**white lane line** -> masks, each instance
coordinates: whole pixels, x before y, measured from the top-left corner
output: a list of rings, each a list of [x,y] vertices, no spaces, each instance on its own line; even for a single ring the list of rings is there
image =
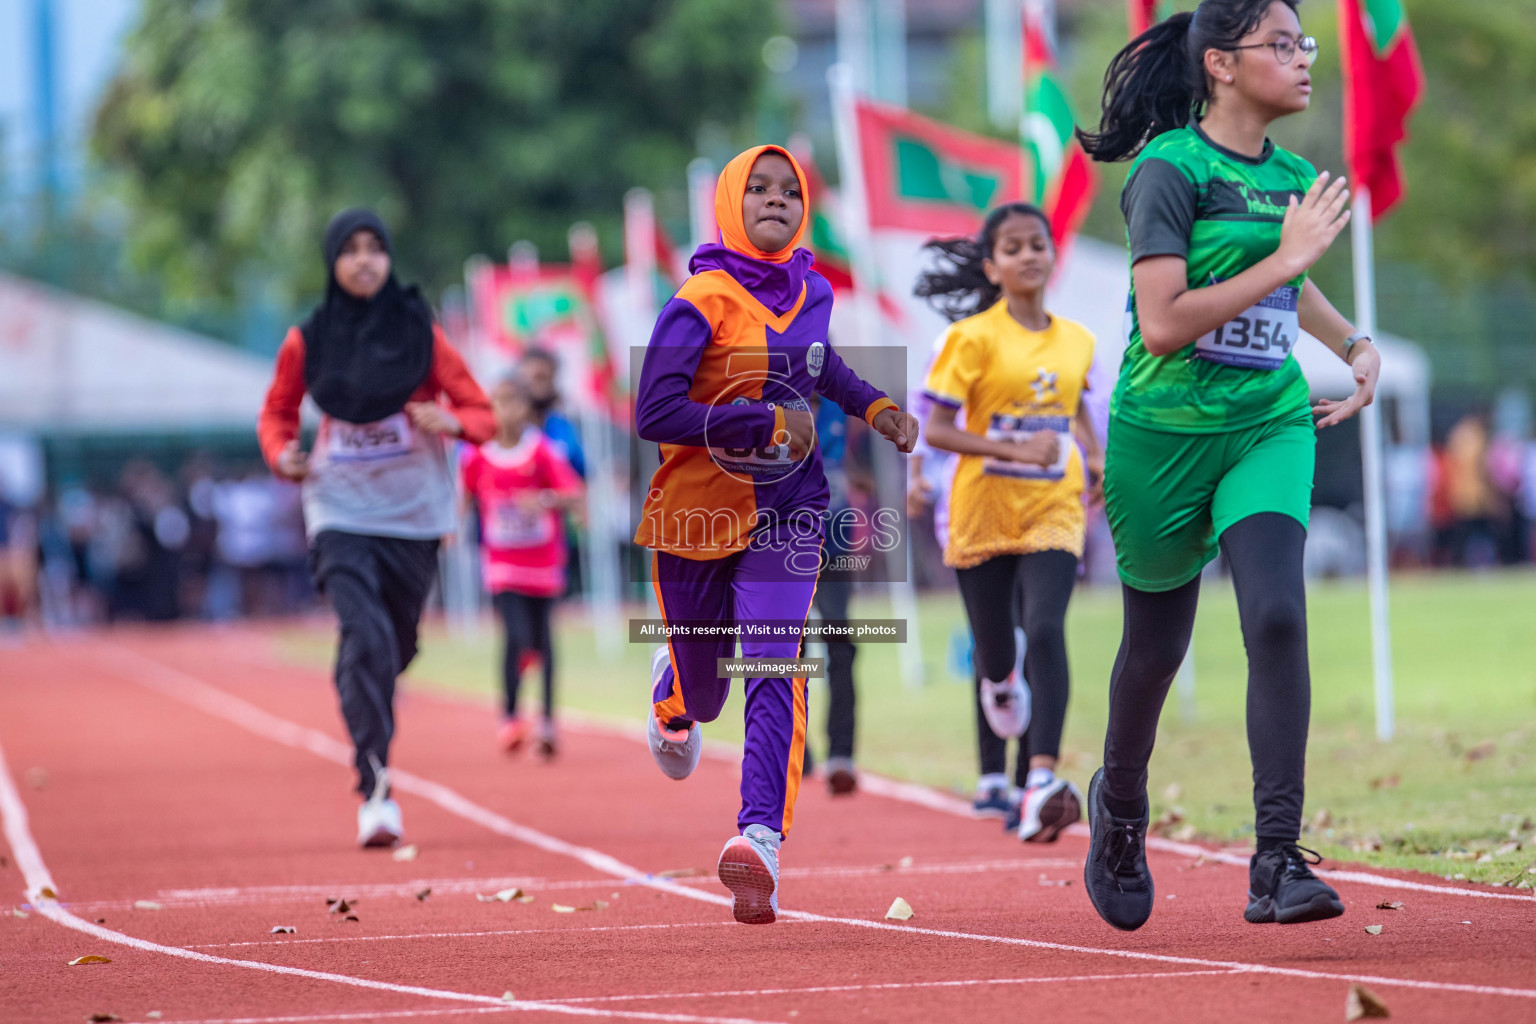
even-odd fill
[[[227,886],[157,890],[153,899],[165,908],[197,908],[289,903],[343,896],[352,899],[409,898],[424,888],[432,889],[432,899],[445,895],[486,894],[515,886],[537,896],[579,889],[612,889],[616,881],[610,876],[581,880],[567,880],[528,876],[498,878],[417,879],[395,883],[341,883],[326,885]],[[1081,870],[1082,860],[1067,858],[1010,859],[910,865],[890,864],[850,866],[790,867],[783,869],[780,877],[809,879],[930,875],[954,875],[1049,869]],[[135,900],[123,898],[65,903],[77,911],[123,911],[133,909]],[[695,868],[696,875],[666,876],[678,884],[713,886],[714,873]],[[621,885],[641,884],[625,879]]]
[[[985,979],[942,980],[915,982],[875,983],[710,992],[658,993],[654,994],[553,999],[548,1001],[568,1004],[636,1001],[664,999],[725,998],[764,996],[782,996],[940,988],[964,988],[1010,985],[1095,982],[1237,975],[1246,972],[1231,969],[1157,972],[1127,972],[1104,974]]]
[[[992,979],[830,986],[713,992],[664,993],[548,1000],[542,1002],[563,1004],[697,998],[731,998],[745,996],[809,995],[923,988],[951,988],[1062,982],[1070,983],[1103,981],[1160,979],[1239,974],[1244,972],[1225,970],[1134,973],[1005,979]],[[179,1022],[179,1024],[320,1024],[326,1022],[412,1018],[453,1014],[505,1012],[500,1008],[487,1007],[470,1009],[438,1009],[369,1013],[342,1013],[252,1018],[226,1018]],[[153,1024],[146,1021],[133,1024]]]
[[[357,935],[302,939],[254,941],[207,944],[190,944],[184,948],[199,949],[278,946],[304,944],[320,944],[350,942],[404,941],[422,939],[498,937],[497,936],[564,933],[585,935],[591,933],[636,930],[657,930],[718,927],[736,924],[732,921],[720,921],[640,924],[629,925],[557,928],[535,928],[457,932],[434,932],[364,936]]]
[[[696,1024],[765,1024],[752,1019],[621,1010],[603,1010],[519,1000],[509,1001],[493,996],[390,983],[320,971],[221,957],[143,940],[96,925],[69,912],[43,890],[56,888],[30,830],[27,812],[14,783],[4,752],[0,747],[0,815],[3,819],[3,832],[23,874],[27,895],[36,912],[60,925],[114,944],[203,963],[238,967],[273,974],[336,983],[358,988],[523,1011],[540,1011],[572,1016]]]
[[[1425,990],[1536,999],[1536,990],[1316,971],[1237,961],[1212,960],[913,926],[884,921],[833,917],[802,911],[780,910],[781,917],[867,929],[1072,953],[1317,980],[1337,980]],[[190,703],[247,730],[285,744],[311,750],[328,759],[347,766],[353,764],[350,749],[313,729],[284,720],[186,673],[123,647],[118,661],[136,660],[155,669],[152,677],[137,675],[125,677],[179,700]],[[510,820],[471,801],[446,786],[392,768],[391,783],[439,804],[443,809],[480,824],[495,833],[580,860],[587,865],[682,897],[727,906],[731,897],[681,887],[668,880],[652,878],[606,854],[563,841]],[[114,664],[113,670],[121,673],[122,664]]]

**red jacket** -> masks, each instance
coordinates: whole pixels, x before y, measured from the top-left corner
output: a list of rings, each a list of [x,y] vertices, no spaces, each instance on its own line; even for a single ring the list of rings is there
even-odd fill
[[[462,425],[460,438],[475,445],[482,444],[495,435],[495,421],[489,399],[470,373],[461,355],[448,341],[440,326],[434,324],[434,346],[432,366],[424,382],[411,396],[411,401],[437,401],[440,395],[446,395],[446,404]],[[257,433],[262,453],[268,465],[275,470],[281,452],[288,442],[297,438],[300,430],[300,407],[306,392],[304,377],[305,341],[300,328],[292,327],[278,352],[274,376],[258,420]]]

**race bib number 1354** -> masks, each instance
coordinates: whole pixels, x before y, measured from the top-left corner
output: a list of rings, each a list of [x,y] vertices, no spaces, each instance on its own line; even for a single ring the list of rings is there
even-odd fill
[[[1195,356],[1203,360],[1247,369],[1274,370],[1284,364],[1299,334],[1298,301],[1300,289],[1287,285],[1278,288],[1242,313],[1197,340]]]

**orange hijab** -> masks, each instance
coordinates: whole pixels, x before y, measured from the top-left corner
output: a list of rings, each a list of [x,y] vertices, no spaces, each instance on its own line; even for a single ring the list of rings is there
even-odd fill
[[[715,216],[722,243],[727,248],[752,258],[774,263],[785,263],[790,260],[806,233],[811,217],[811,199],[807,190],[807,177],[793,155],[784,148],[773,145],[764,145],[749,149],[730,160],[718,178],[715,200]],[[789,162],[799,180],[803,203],[803,215],[797,232],[786,247],[774,253],[763,252],[749,240],[744,223],[743,204],[747,182],[754,164],[763,153],[771,151],[784,156]]]

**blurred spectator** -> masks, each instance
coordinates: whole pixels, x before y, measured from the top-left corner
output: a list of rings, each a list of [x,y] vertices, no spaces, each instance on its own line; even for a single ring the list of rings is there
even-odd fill
[[[1445,496],[1453,519],[1450,540],[1451,560],[1458,566],[1482,567],[1494,564],[1497,555],[1496,526],[1505,516],[1506,502],[1489,475],[1489,434],[1486,419],[1478,414],[1469,414],[1456,423],[1448,435],[1445,448],[1444,477]]]

